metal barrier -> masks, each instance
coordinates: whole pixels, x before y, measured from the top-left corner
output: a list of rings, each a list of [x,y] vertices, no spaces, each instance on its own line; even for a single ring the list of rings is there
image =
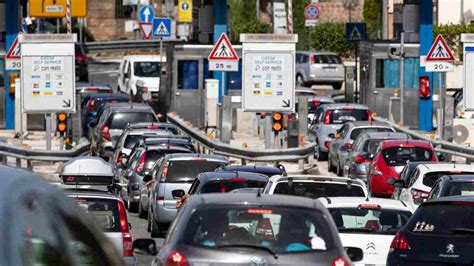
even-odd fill
[[[40,150],[22,147],[23,146],[14,145],[0,142],[0,162],[6,165],[9,158],[15,158],[17,167],[22,167],[22,160],[26,161],[27,168],[31,170],[33,161],[56,162],[62,162],[70,160],[72,158],[88,154],[90,149],[90,144],[85,138],[83,142],[82,140],[77,146],[70,150],[63,150],[59,151],[53,150]]]
[[[191,137],[197,146],[198,152],[203,153],[210,153],[237,158],[242,160],[242,164],[246,164],[247,161],[260,162],[274,162],[276,165],[278,162],[289,161],[298,161],[300,170],[304,167],[304,162],[307,161],[311,168],[314,164],[313,161],[313,157],[316,151],[316,143],[307,143],[305,146],[297,148],[259,150],[248,148],[240,148],[222,143],[216,139],[212,139],[176,115],[169,113],[168,114],[167,120],[181,129],[186,134]]]
[[[156,49],[160,49],[160,40],[156,39],[157,40],[123,40],[113,41],[91,42],[85,42],[85,46],[88,52],[110,51],[129,50],[139,50]],[[167,40],[164,44],[171,42],[183,42],[180,40]]]

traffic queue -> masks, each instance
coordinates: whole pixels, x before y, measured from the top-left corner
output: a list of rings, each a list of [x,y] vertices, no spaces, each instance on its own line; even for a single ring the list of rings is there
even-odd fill
[[[192,139],[174,125],[162,121],[147,104],[125,101],[119,94],[90,94],[83,103],[83,132],[90,139],[92,156],[75,158],[62,166],[60,176],[63,182],[59,187],[70,200],[57,193],[58,189],[42,183],[30,191],[21,191],[9,176],[0,187],[4,198],[0,207],[3,214],[12,212],[12,204],[24,205],[10,216],[21,221],[3,234],[14,242],[13,247],[0,247],[0,264],[13,265],[21,258],[40,264],[65,265],[69,264],[136,265],[138,254],[154,256],[153,265],[381,265],[472,265],[474,242],[474,166],[450,162],[439,162],[444,159],[429,142],[414,140],[407,134],[397,132],[390,126],[373,121],[370,109],[361,105],[309,101],[309,130],[318,146],[314,156],[319,160],[327,160],[329,170],[336,172],[334,176],[291,174],[281,165],[236,165],[226,156],[198,153]],[[146,219],[150,238],[134,239],[130,232],[128,213],[137,213],[139,218]],[[1,167],[6,175],[31,177],[31,173]],[[163,245],[159,247],[154,238],[165,237]],[[61,198],[60,203],[47,205],[53,198]],[[37,215],[34,225],[24,222]],[[56,239],[45,235],[51,231],[51,235],[65,234]],[[61,253],[55,249],[58,243],[63,243]],[[14,196],[6,191],[17,189]]]

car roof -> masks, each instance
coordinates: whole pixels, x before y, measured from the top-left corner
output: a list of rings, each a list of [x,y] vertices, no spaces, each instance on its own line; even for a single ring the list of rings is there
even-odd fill
[[[120,198],[116,195],[107,191],[106,188],[101,187],[89,186],[82,186],[84,187],[79,186],[78,188],[73,188],[76,186],[67,186],[63,185],[62,189],[65,194],[71,197],[79,197],[98,198],[107,199],[120,200]]]
[[[243,206],[254,205],[258,205],[263,208],[266,206],[279,207],[299,207],[323,210],[325,209],[323,205],[316,200],[303,197],[290,196],[284,195],[271,195],[261,194],[260,196],[247,193],[210,193],[208,194],[200,194],[194,195],[188,199],[190,205],[201,205],[205,206],[220,205],[238,205]]]
[[[294,181],[302,181],[329,182],[346,183],[351,182],[352,184],[356,184],[365,187],[365,183],[362,180],[349,178],[347,177],[324,176],[318,175],[294,175],[286,176],[276,175],[271,177],[270,177],[269,181],[274,182],[272,183],[279,182],[288,182],[289,179],[292,179]]]
[[[474,181],[474,174],[458,174],[454,175],[446,175],[441,178],[446,179],[450,181],[451,182],[470,182]]]
[[[470,171],[474,172],[474,165],[461,164],[451,163],[439,163],[431,164],[422,163],[416,166],[420,171],[424,173],[428,172],[443,171],[454,171],[452,172],[459,171]]]
[[[349,121],[344,124],[349,124],[353,126],[351,127],[378,127],[391,128],[390,126],[384,123],[371,121]]]
[[[124,94],[118,93],[95,93],[84,96],[84,98],[103,99],[129,99],[129,96]]]
[[[222,167],[223,172],[224,171],[236,171],[251,172],[256,173],[273,174],[277,175],[279,174],[283,174],[283,172],[280,168],[272,166],[268,166],[250,165],[229,165]]]
[[[127,60],[131,62],[145,61],[156,62],[166,62],[166,56],[162,56],[154,54],[145,54],[141,55],[127,55],[122,58],[125,60]]]
[[[110,85],[109,84],[101,83],[94,83],[80,82],[76,82],[75,85],[76,89],[81,88],[88,88],[93,87],[106,88],[111,89]]]
[[[383,142],[382,141],[381,148],[382,149],[394,147],[399,147],[405,145],[414,145],[417,147],[428,148],[432,148],[430,142],[421,140],[406,139],[404,140],[397,139],[397,140],[390,139]]]
[[[0,172],[2,176],[0,184],[0,195],[4,195],[8,194],[8,192],[12,187],[10,186],[21,184],[21,182],[27,182],[34,181],[38,180],[38,183],[42,183],[47,184],[47,182],[40,182],[43,180],[38,175],[32,172],[18,168],[10,167],[11,166],[0,165]]]
[[[410,137],[407,134],[398,132],[363,132],[360,136],[365,135],[370,139],[377,139],[375,140],[383,139],[406,139]]]
[[[163,145],[149,145],[151,146],[146,146],[146,150],[150,151],[163,150],[169,150],[182,151],[183,153],[187,153],[185,152],[193,153],[187,148],[182,146],[178,146],[174,145],[173,146]]]
[[[357,110],[369,110],[369,107],[364,105],[351,103],[332,103],[334,104],[330,104],[322,105],[321,108],[335,110],[340,110],[346,108],[354,108]]]
[[[308,102],[313,102],[311,101],[318,100],[324,102],[335,103],[335,100],[332,98],[328,96],[316,95],[314,96],[309,96],[308,98]]]
[[[230,161],[228,159],[228,158],[223,156],[211,154],[207,154],[189,153],[173,153],[175,154],[171,154],[167,155],[165,160],[170,161],[187,160],[191,160],[197,158],[202,158],[210,160],[226,162]]]
[[[458,202],[474,202],[474,196],[468,196],[465,195],[461,196],[452,196],[435,198],[425,202],[421,204],[421,206],[429,204],[443,203]]]
[[[165,137],[170,135],[170,132],[164,129],[152,129],[139,128],[135,129],[129,129],[128,131],[128,135],[148,135],[152,137],[157,136],[157,137],[161,136]]]
[[[208,172],[200,173],[197,177],[199,180],[203,182],[207,182],[213,180],[227,180],[235,178],[242,178],[259,181],[266,182],[268,181],[268,177],[265,175],[256,173],[237,171],[217,171],[213,172]]]
[[[362,204],[375,204],[379,205],[383,209],[394,209],[410,211],[406,204],[398,200],[379,198],[350,197],[323,197],[318,200],[323,203],[324,206],[328,208],[332,207],[336,207],[355,208]]]
[[[107,104],[107,108],[109,108],[113,110],[114,111],[130,111],[145,112],[152,111],[152,109],[148,104],[138,103],[130,103],[126,102],[128,103],[109,103]]]

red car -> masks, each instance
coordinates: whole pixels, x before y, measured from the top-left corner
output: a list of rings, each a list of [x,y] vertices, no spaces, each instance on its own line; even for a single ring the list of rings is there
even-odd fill
[[[407,163],[407,162],[426,161],[438,161],[433,147],[429,142],[416,140],[406,139],[408,140],[388,140],[383,142],[378,149],[374,158],[369,167],[368,179],[367,179],[369,191],[375,196],[383,197],[387,197],[391,196],[394,190],[394,186],[388,183],[388,179],[391,178],[398,179],[401,172]]]

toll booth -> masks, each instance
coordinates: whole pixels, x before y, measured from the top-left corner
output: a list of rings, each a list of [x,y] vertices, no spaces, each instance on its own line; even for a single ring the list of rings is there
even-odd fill
[[[400,103],[399,86],[399,79],[400,61],[389,56],[391,49],[395,48],[396,51],[400,51],[400,43],[386,42],[373,42],[367,41],[360,44],[360,83],[361,103],[369,106],[378,116],[386,118],[399,118]],[[404,64],[404,116],[405,126],[413,128],[418,128],[419,78],[419,69],[420,63],[418,43],[408,43],[403,46],[405,51]],[[433,114],[436,115],[439,104],[438,95],[440,82],[438,74],[434,73],[433,78],[430,82],[433,89]],[[432,118],[436,121],[436,117]]]
[[[194,125],[202,128],[207,126],[205,120],[205,104],[206,98],[205,79],[214,79],[213,72],[208,70],[208,62],[207,58],[213,47],[212,45],[188,45],[168,43],[166,51],[167,53],[167,58],[172,58],[172,60],[167,60],[167,76],[170,80],[164,81],[163,85],[171,89],[169,95],[162,95],[162,102],[169,104],[168,110],[172,112],[176,112],[184,119],[189,121]],[[241,96],[242,82],[241,84],[242,68],[242,64],[240,59],[238,72],[226,72],[227,77],[225,81],[227,85],[227,95],[234,96]],[[239,101],[233,102],[233,113],[241,106]],[[235,45],[234,48],[241,58],[241,56],[241,45]],[[167,91],[162,88],[162,92]],[[237,117],[233,114],[233,118]]]

